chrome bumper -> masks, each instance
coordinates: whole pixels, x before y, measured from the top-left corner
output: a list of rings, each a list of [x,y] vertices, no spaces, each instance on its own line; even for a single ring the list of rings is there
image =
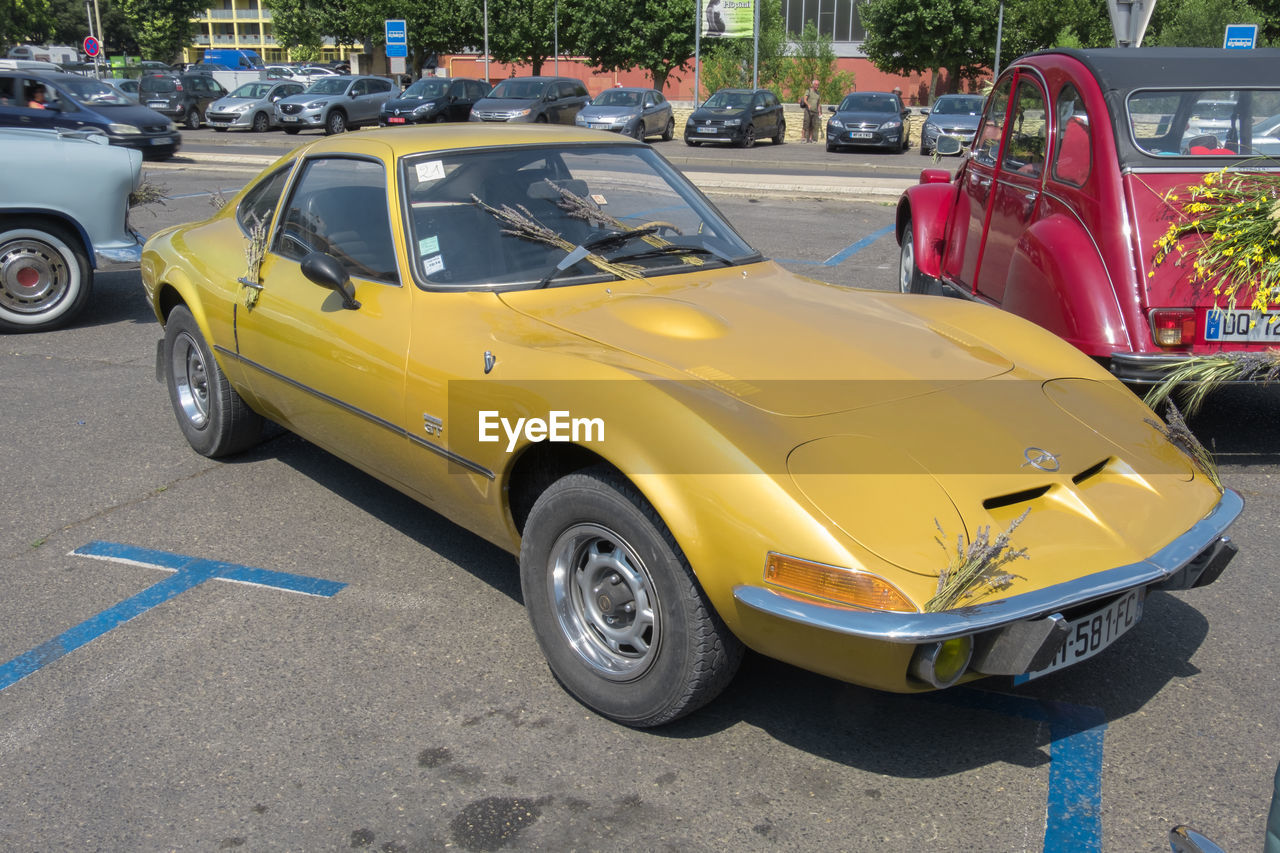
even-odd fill
[[[144,240],[138,233],[130,230],[129,235],[133,242],[126,245],[103,247],[94,247],[94,265],[96,271],[105,271],[136,268],[140,266],[141,257]]]
[[[860,610],[792,598],[761,586],[741,585],[734,587],[734,599],[744,606],[770,616],[824,631],[897,644],[925,644],[1007,628],[1017,623],[1030,622],[1028,628],[1019,627],[1010,635],[1029,630],[1032,635],[1042,634],[1035,624],[1061,621],[1060,612],[1137,587],[1160,586],[1176,590],[1205,585],[1218,577],[1236,551],[1236,546],[1222,535],[1243,509],[1243,499],[1228,489],[1208,516],[1147,559],[1054,586],[972,606],[934,613]],[[1043,636],[1016,640],[1018,646],[1034,643],[1037,647],[1025,655],[1003,667],[1013,673],[1027,670],[1041,647],[1053,643],[1052,625],[1046,624]],[[989,674],[999,674],[993,669],[982,669]]]

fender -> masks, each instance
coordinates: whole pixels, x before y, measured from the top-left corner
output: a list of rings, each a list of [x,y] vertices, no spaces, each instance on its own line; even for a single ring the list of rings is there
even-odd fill
[[[922,274],[937,279],[941,277],[941,261],[948,217],[954,202],[955,192],[955,183],[931,183],[917,185],[907,188],[900,199],[897,210],[895,238],[900,245],[904,227],[909,220],[912,224],[916,267]]]
[[[58,222],[71,230],[80,240],[81,248],[86,254],[91,269],[97,270],[97,261],[92,242],[86,230],[77,218],[64,210],[52,208],[11,207],[0,209],[0,219],[12,217],[30,225],[30,218],[43,217]]]
[[[1097,246],[1081,225],[1066,215],[1055,214],[1035,223],[1023,233],[1016,247],[1010,264],[1002,308],[1042,326],[1091,356],[1106,357],[1116,350],[1129,348],[1126,326],[1109,277]]]

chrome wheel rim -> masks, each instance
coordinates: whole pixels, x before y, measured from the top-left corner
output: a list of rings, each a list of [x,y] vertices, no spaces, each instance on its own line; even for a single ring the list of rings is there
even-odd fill
[[[612,681],[630,681],[639,677],[651,667],[659,646],[660,626],[658,602],[652,579],[642,560],[621,537],[601,525],[580,523],[566,530],[554,543],[549,563],[551,603],[561,630],[573,651],[597,674]]]
[[[71,271],[63,256],[53,247],[39,240],[22,238],[6,244],[0,251],[0,307],[17,314],[40,314],[48,311],[68,294],[71,286]]]
[[[914,248],[911,231],[909,229],[903,233],[900,257],[900,289],[902,293],[910,293],[914,271]]]
[[[203,429],[209,422],[209,386],[207,368],[202,352],[192,336],[186,332],[181,332],[175,339],[171,360],[172,375],[178,404],[184,416],[194,428]]]

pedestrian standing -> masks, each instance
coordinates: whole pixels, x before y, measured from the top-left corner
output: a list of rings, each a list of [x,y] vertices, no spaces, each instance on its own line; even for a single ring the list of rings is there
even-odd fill
[[[809,89],[802,95],[801,104],[803,111],[802,141],[806,143],[816,142],[818,135],[818,122],[820,110],[820,95],[818,91],[819,81],[814,78]]]

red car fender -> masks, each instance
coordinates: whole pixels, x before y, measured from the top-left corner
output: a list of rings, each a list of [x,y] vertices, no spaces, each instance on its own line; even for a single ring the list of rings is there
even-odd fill
[[[1024,232],[1015,248],[1009,269],[1002,308],[1032,321],[1061,337],[1088,355],[1106,357],[1115,351],[1130,349],[1126,326],[1108,274],[1097,247],[1081,225],[1066,215],[1055,214],[1035,223]]]
[[[915,264],[918,270],[925,275],[936,279],[940,278],[942,253],[946,235],[947,219],[954,202],[956,188],[953,183],[930,183],[916,185],[906,189],[897,206],[895,238],[900,246],[904,227],[908,221],[912,222]]]

